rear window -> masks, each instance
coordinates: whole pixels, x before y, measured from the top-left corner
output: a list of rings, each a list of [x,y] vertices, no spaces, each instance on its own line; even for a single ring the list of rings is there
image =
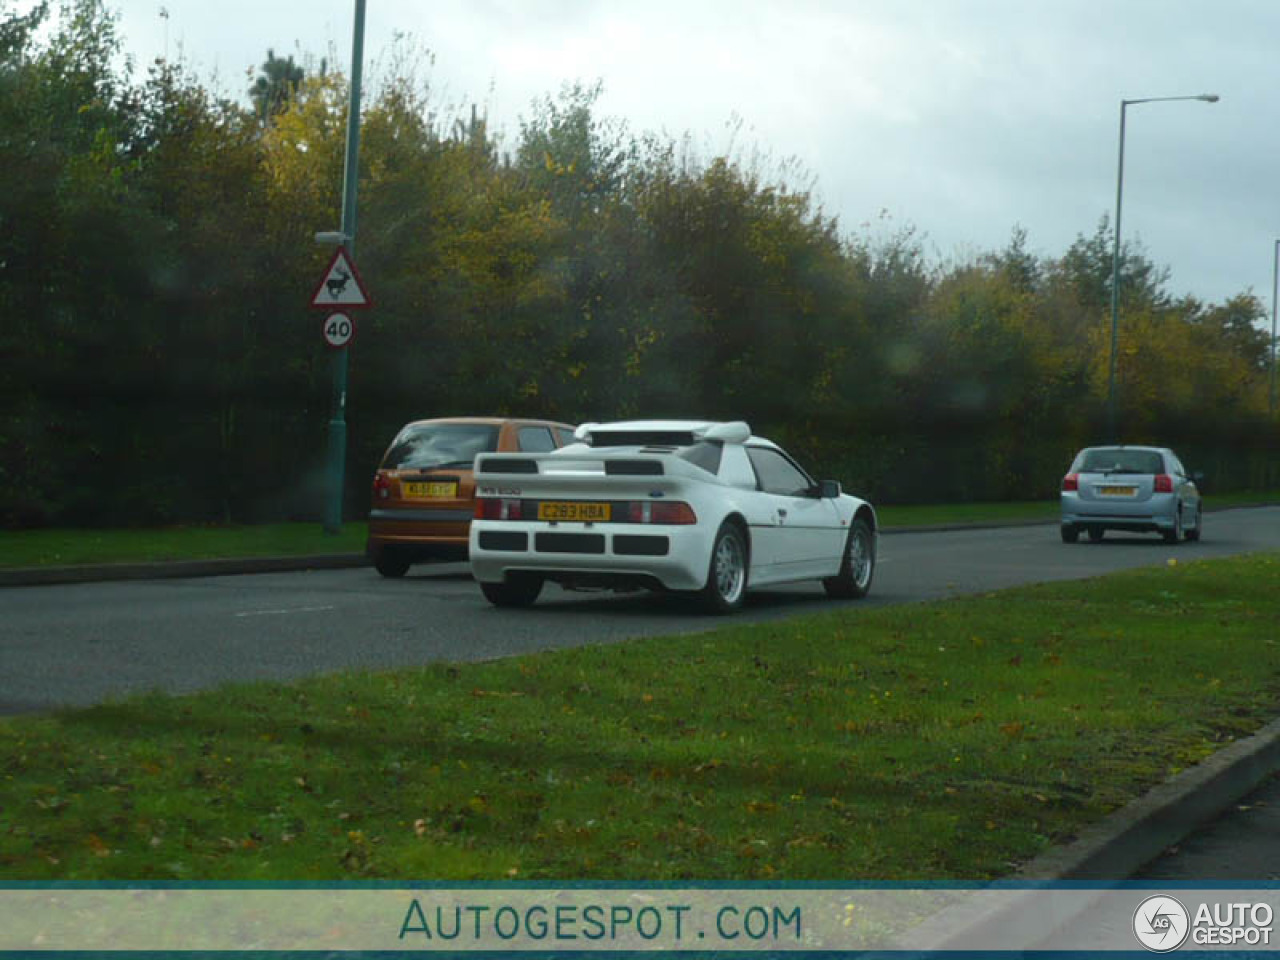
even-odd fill
[[[723,450],[722,444],[709,442],[701,442],[677,451],[677,456],[714,475],[718,474]]]
[[[556,443],[549,428],[541,426],[534,427],[521,427],[518,432],[518,447],[521,452],[548,452],[556,449]]]
[[[592,431],[589,439],[591,447],[638,446],[661,446],[680,447],[693,445],[694,441],[693,433],[688,430],[610,430],[606,431]]]
[[[480,424],[411,424],[400,432],[385,455],[381,466],[385,469],[427,469],[439,467],[470,467],[478,454],[497,451],[499,426]]]
[[[1159,474],[1164,472],[1163,458],[1159,452],[1141,450],[1100,448],[1086,451],[1082,454],[1075,472],[1093,472]]]

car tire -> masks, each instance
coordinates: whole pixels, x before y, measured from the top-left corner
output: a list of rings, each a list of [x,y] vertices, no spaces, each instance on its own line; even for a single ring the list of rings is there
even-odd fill
[[[1079,528],[1072,524],[1063,524],[1060,528],[1062,542],[1067,543],[1076,543],[1079,536]]]
[[[1093,526],[1088,528],[1088,535],[1091,542],[1097,543],[1103,541],[1105,534],[1105,529],[1101,527]]]
[[[1187,541],[1196,542],[1200,541],[1202,530],[1202,507],[1198,505],[1197,509],[1195,525],[1193,529],[1184,531],[1184,536]]]
[[[544,583],[543,577],[526,575],[509,577],[506,581],[494,583],[481,582],[480,586],[483,594],[488,601],[495,606],[509,608],[530,606],[538,599]]]
[[[741,608],[745,600],[749,567],[747,542],[742,529],[735,523],[725,522],[719,529],[713,542],[705,585],[700,594],[708,611],[715,614],[726,614],[734,612]]]
[[[1182,505],[1179,503],[1175,505],[1173,526],[1170,530],[1162,531],[1162,536],[1165,542],[1171,544],[1176,544],[1183,538],[1182,513]]]
[[[401,578],[406,574],[411,564],[409,560],[397,551],[388,548],[380,550],[374,560],[374,565],[379,574],[387,578]]]
[[[875,569],[875,537],[869,525],[862,518],[855,518],[850,528],[844,549],[840,569],[836,576],[824,579],[822,583],[827,594],[832,598],[853,599],[865,597],[870,589]]]

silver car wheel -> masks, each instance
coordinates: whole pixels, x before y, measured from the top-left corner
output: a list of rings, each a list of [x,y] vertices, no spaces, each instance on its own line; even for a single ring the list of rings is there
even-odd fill
[[[726,532],[721,535],[717,541],[713,559],[712,574],[717,592],[725,604],[732,605],[737,602],[743,590],[745,582],[745,558],[740,540],[735,534]]]
[[[870,533],[864,526],[855,526],[851,533],[848,543],[849,561],[849,567],[854,581],[860,591],[865,591],[869,584],[873,570],[872,551],[870,541]]]
[[[822,580],[824,588],[829,596],[840,599],[857,599],[868,594],[875,571],[876,557],[875,534],[865,518],[859,517],[853,520],[847,536],[839,570],[836,575]]]
[[[1195,516],[1195,524],[1193,528],[1184,531],[1184,536],[1186,540],[1196,542],[1201,540],[1202,527],[1203,521],[1202,506],[1198,503]]]

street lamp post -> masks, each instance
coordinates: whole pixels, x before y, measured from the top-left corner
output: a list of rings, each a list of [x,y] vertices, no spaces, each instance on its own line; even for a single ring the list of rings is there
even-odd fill
[[[1199,101],[1214,103],[1221,99],[1215,94],[1199,94],[1201,95],[1133,99],[1121,100],[1119,151],[1114,232],[1111,295],[1111,328],[1107,412],[1108,441],[1115,442],[1119,439],[1116,434],[1116,380],[1119,290],[1119,270],[1126,114],[1128,105],[1156,102],[1185,101]]]
[[[345,158],[340,235],[349,255],[354,259],[356,228],[360,105],[365,14],[366,0],[355,0],[352,58]],[[329,534],[339,534],[342,522],[346,447],[346,423],[345,418],[349,348],[334,350],[332,415],[329,423],[326,496],[323,517],[323,530]]]
[[[1280,285],[1280,239],[1275,240],[1273,263],[1273,285],[1270,366],[1269,413],[1274,418],[1276,401],[1277,299],[1277,292]]]

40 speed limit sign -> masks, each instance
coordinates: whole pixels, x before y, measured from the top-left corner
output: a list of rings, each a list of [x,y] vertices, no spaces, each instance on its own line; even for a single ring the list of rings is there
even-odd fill
[[[349,344],[354,334],[354,324],[350,317],[343,313],[335,313],[330,315],[324,320],[323,333],[326,343],[333,348],[343,348]]]

